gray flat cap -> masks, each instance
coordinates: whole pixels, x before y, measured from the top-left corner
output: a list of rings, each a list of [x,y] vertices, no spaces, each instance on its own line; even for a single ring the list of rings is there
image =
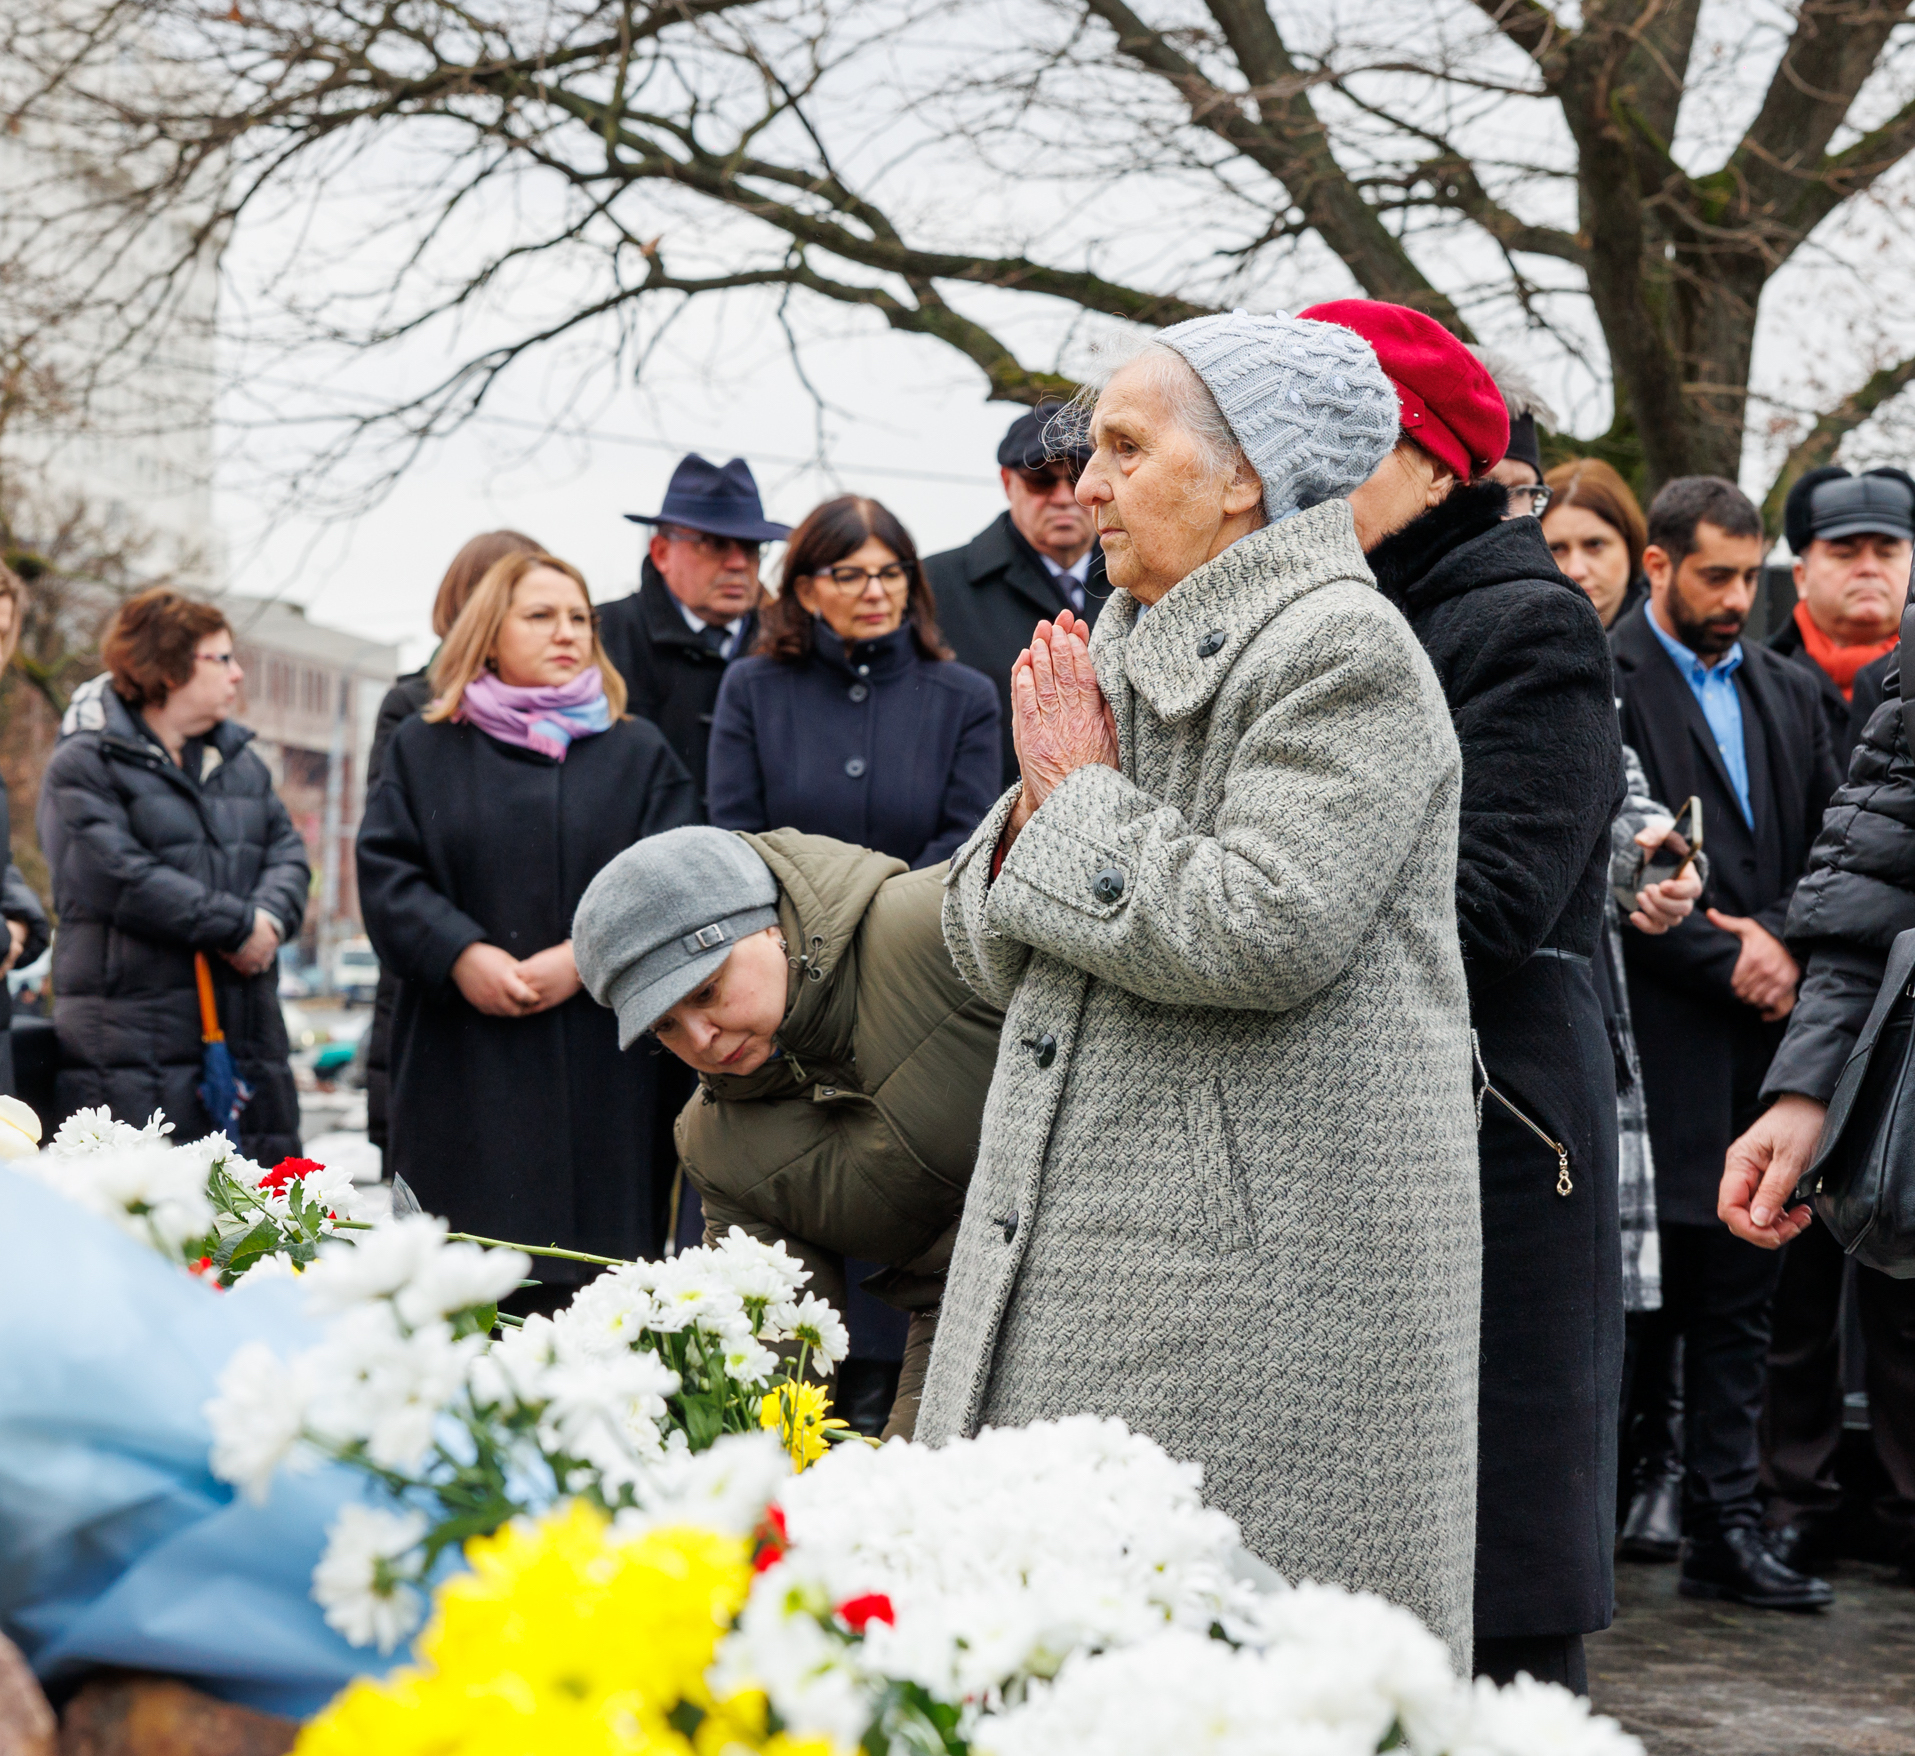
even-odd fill
[[[751,847],[733,833],[703,826],[671,830],[640,841],[617,856],[595,876],[576,910],[572,934],[574,957],[583,984],[595,1000],[617,1012],[621,1050],[722,967],[738,940],[776,924],[778,888],[769,868]]]

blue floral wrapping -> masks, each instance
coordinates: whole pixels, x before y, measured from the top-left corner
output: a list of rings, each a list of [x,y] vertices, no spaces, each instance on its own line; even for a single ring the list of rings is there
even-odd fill
[[[209,1430],[202,1411],[230,1354],[255,1338],[289,1353],[314,1339],[292,1281],[221,1294],[34,1180],[0,1167],[0,1627],[51,1685],[99,1664],[174,1673],[227,1700],[304,1719],[356,1674],[382,1672],[400,1660],[353,1648],[326,1626],[308,1588],[330,1522],[342,1502],[364,1496],[361,1478],[337,1466],[276,1479],[268,1504],[255,1508],[208,1471]]]

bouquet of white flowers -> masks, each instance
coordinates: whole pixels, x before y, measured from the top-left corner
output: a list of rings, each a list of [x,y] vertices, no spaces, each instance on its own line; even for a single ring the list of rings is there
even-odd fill
[[[1333,1586],[1247,1584],[1230,1520],[1200,1505],[1194,1472],[1116,1422],[1079,1417],[927,1450],[906,1444],[842,1449],[794,1481],[765,1440],[728,1437],[704,1455],[676,1454],[647,1472],[636,1506],[610,1521],[576,1505],[474,1545],[478,1581],[448,1583],[415,1667],[351,1689],[306,1730],[301,1756],[379,1749],[386,1756],[476,1756],[485,1748],[564,1747],[568,1752],[762,1750],[784,1756],[1267,1756],[1377,1756],[1642,1756],[1639,1744],[1563,1689],[1523,1681],[1508,1691],[1455,1678],[1444,1646],[1409,1611]]]
[[[609,1512],[639,1506],[648,1471],[673,1451],[700,1452],[724,1434],[774,1426],[797,1468],[814,1459],[844,1423],[825,1420],[822,1387],[803,1378],[812,1357],[828,1367],[843,1356],[847,1336],[834,1311],[801,1289],[809,1272],[786,1253],[735,1231],[716,1247],[685,1252],[668,1262],[620,1264],[585,1286],[558,1316],[501,1321],[496,1305],[527,1273],[527,1254],[451,1238],[442,1220],[413,1214],[328,1245],[302,1276],[309,1309],[327,1321],[323,1341],[290,1359],[257,1342],[235,1352],[208,1407],[214,1473],[263,1500],[275,1472],[328,1458],[367,1473],[386,1491],[390,1505],[349,1509],[334,1526],[313,1587],[329,1623],[355,1643],[390,1651],[420,1623],[424,1588],[443,1553],[560,1497],[579,1496]],[[772,1349],[795,1343],[793,1370]]]
[[[181,1145],[170,1140],[174,1126],[156,1112],[143,1129],[116,1121],[105,1108],[76,1111],[40,1153],[9,1157],[15,1168],[38,1179],[223,1288],[249,1277],[290,1273],[314,1261],[322,1242],[363,1223],[357,1191],[348,1176],[307,1159],[287,1158],[269,1171],[243,1157],[222,1133]]]

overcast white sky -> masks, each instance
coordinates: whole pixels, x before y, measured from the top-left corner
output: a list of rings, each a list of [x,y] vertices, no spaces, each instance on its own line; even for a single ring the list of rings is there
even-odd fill
[[[318,442],[319,417],[373,408],[420,389],[534,312],[546,317],[587,297],[562,258],[542,256],[458,320],[371,353],[273,350],[290,314],[375,309],[405,245],[391,219],[411,192],[431,189],[427,136],[326,169],[321,201],[249,216],[227,251],[217,513],[231,588],[302,603],[316,619],[403,644],[408,662],[429,650],[428,607],[446,561],[470,534],[507,524],[524,530],[581,567],[600,599],[631,589],[645,533],[620,514],[655,508],[681,451],[751,460],[772,517],[792,522],[827,495],[856,488],[886,500],[929,553],[962,541],[1002,509],[993,452],[1016,408],[985,402],[982,375],[940,342],[890,332],[874,314],[793,302],[806,376],[830,406],[821,425],[768,295],[747,292],[693,303],[652,347],[638,382],[609,327],[522,359],[473,423],[420,453],[385,497],[346,516],[321,501],[373,473],[364,459],[315,488],[286,488]],[[950,149],[899,144],[924,117],[908,88],[1017,35],[996,14],[1024,0],[972,0],[963,10],[931,9],[941,31],[969,30],[962,56],[942,37],[874,87],[863,69],[828,119],[858,137],[842,150],[885,166],[886,189],[938,237],[1068,261],[1080,244],[1135,279],[1278,309],[1357,291],[1343,266],[1314,244],[1234,285],[1220,266],[1246,212],[1191,169],[1050,179],[1064,145],[1012,131],[988,173]],[[1757,402],[1744,485],[1759,494],[1797,428],[1789,410],[1823,406],[1915,340],[1901,272],[1909,177],[1800,254],[1765,296],[1758,342]],[[1684,114],[1684,152],[1704,165],[1737,136],[1789,21],[1774,0],[1709,0]],[[1601,431],[1609,413],[1600,344],[1579,298],[1544,299],[1563,328],[1558,341],[1531,333],[1508,300],[1469,307],[1480,333],[1530,364],[1575,433]],[[1083,314],[1038,299],[972,291],[951,297],[997,329],[1028,362],[1071,368]],[[439,277],[539,214],[548,194],[531,185],[474,211]],[[675,258],[702,252],[702,272],[728,259],[727,220],[665,203],[659,220]],[[1342,20],[1388,41],[1431,29],[1428,0],[1360,0]],[[1481,240],[1418,246],[1442,285],[1463,288],[1484,271]],[[1489,110],[1478,130],[1486,150],[1505,151],[1510,128],[1547,123],[1547,112]],[[1893,429],[1860,435],[1845,454],[1857,463],[1893,456],[1909,435]],[[1536,217],[1574,223],[1567,184],[1524,196]],[[1523,154],[1561,159],[1560,143],[1524,139]],[[1119,103],[1102,125],[1119,136],[1136,120]],[[1288,28],[1312,29],[1309,8],[1283,8]]]

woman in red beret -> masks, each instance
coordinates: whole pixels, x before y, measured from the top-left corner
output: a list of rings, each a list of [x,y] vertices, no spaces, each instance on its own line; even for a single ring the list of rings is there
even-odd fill
[[[1301,316],[1343,324],[1369,340],[1399,396],[1400,441],[1351,500],[1358,536],[1381,589],[1406,615],[1440,678],[1464,758],[1456,900],[1479,1062],[1483,1266],[1474,1637],[1476,1672],[1507,1682],[1519,1671],[1587,1691],[1582,1636],[1611,1622],[1618,1401],[1622,1359],[1615,1073],[1592,961],[1602,927],[1610,824],[1621,801],[1623,773],[1605,633],[1587,597],[1559,572],[1534,516],[1510,517],[1506,488],[1483,477],[1504,456],[1509,430],[1505,401],[1483,364],[1435,320],[1401,306],[1360,300],[1318,305]]]

